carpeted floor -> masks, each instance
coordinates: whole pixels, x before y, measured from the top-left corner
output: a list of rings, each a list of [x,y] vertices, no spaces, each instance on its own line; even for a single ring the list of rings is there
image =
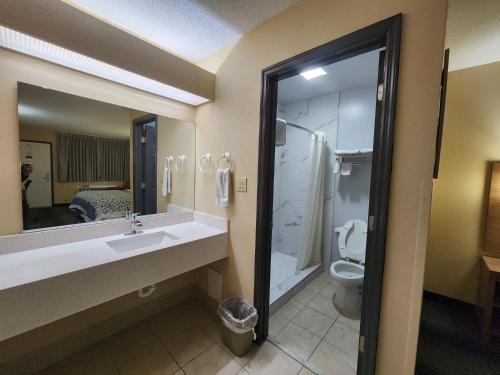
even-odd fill
[[[493,344],[487,344],[481,338],[480,324],[476,315],[474,306],[451,300],[446,303],[436,295],[425,293],[423,303],[419,342],[415,375],[500,375],[500,346]]]
[[[57,205],[57,206],[38,208],[28,208],[24,220],[24,230],[43,228],[66,225],[75,224],[85,222],[80,217],[76,217],[73,211],[69,209],[68,205]]]

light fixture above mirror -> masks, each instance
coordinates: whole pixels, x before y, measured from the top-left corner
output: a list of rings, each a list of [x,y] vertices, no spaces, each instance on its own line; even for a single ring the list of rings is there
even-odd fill
[[[0,26],[0,47],[1,47],[21,53],[69,68],[137,89],[195,106],[199,105],[208,101],[208,99],[146,77],[131,72],[103,62],[58,46],[5,27]]]

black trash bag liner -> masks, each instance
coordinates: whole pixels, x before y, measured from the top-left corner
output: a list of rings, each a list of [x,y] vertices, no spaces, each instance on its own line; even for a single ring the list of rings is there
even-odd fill
[[[254,328],[257,323],[258,317],[256,308],[248,303],[236,297],[232,297],[221,302],[218,308],[217,314],[222,320],[226,327],[233,329],[244,331],[247,331]]]

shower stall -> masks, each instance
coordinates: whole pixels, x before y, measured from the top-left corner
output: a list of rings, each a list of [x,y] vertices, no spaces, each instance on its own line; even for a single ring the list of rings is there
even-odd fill
[[[324,259],[322,239],[325,178],[327,155],[326,142],[328,138],[328,127],[322,120],[319,124],[313,116],[307,117],[311,110],[312,98],[311,100],[288,103],[284,101],[278,105],[278,114],[276,136],[274,179],[273,218],[271,261],[270,304],[276,302],[320,267]],[[326,122],[336,120],[332,118]]]

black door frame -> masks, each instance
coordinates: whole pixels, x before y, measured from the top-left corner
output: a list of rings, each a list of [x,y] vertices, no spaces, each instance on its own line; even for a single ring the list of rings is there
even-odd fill
[[[154,121],[156,129],[155,142],[155,148],[157,153],[157,140],[158,120],[156,114],[148,114],[133,120],[132,136],[133,142],[132,151],[133,149],[133,197],[134,199],[132,212],[142,213],[144,209],[143,205],[144,203],[140,195],[141,190],[140,185],[142,176],[141,175],[142,171],[138,164],[143,162],[141,151],[140,137],[142,136],[142,131],[139,132],[140,127]],[[156,173],[158,159],[156,156],[155,169]]]
[[[275,135],[278,81],[298,74],[303,70],[334,63],[370,51],[385,47],[385,59],[382,72],[384,85],[382,101],[377,103],[377,110],[374,134],[374,143],[369,212],[373,219],[369,221],[365,267],[363,305],[360,332],[360,349],[358,357],[357,374],[375,374],[379,322],[389,202],[389,194],[392,163],[393,141],[401,32],[402,14],[396,15],[264,69],[262,75],[261,119],[260,125],[257,206],[254,301],[259,314],[259,321],[256,329],[257,339],[260,343],[267,337],[269,314],[269,299],[273,194]]]

